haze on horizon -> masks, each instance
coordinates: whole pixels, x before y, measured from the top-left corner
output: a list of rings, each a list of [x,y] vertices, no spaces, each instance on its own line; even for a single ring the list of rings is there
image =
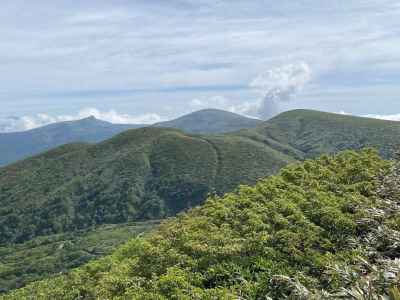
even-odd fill
[[[288,1],[255,0],[250,2],[242,0],[234,1],[189,0],[153,1],[99,0],[74,2],[42,0],[37,1],[5,0],[0,3],[0,131],[23,130],[58,121],[82,118],[90,115],[116,123],[152,123],[204,108],[218,108],[264,119],[280,111],[295,108],[306,108],[400,120],[400,3],[390,0]]]

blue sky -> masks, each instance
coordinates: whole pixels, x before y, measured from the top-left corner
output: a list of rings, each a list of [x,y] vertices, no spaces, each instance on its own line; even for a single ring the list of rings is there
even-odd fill
[[[261,117],[260,104],[266,96],[273,94],[280,110],[296,108],[311,108],[328,111],[395,118],[400,112],[400,5],[398,1],[386,0],[347,1],[303,0],[296,1],[248,0],[223,1],[219,0],[150,0],[122,1],[90,0],[86,1],[48,0],[27,1],[17,0],[2,0],[0,6],[0,128],[26,129],[48,122],[81,117],[90,112],[104,119],[117,122],[149,122],[172,118],[197,109],[213,107]],[[258,77],[265,81],[255,88],[252,84]],[[25,117],[23,123],[14,121]],[[286,97],[281,102],[279,94]]]

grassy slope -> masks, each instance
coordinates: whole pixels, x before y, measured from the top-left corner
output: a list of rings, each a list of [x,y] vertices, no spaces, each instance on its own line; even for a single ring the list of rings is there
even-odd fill
[[[285,145],[288,145],[304,153],[305,157],[314,157],[323,153],[332,153],[348,149],[359,149],[363,147],[370,146],[376,147],[385,158],[393,157],[393,152],[399,144],[400,130],[400,122],[389,121],[358,117],[350,116],[307,110],[295,110],[281,114],[260,126],[257,130],[263,137],[267,137]]]
[[[111,253],[116,247],[130,239],[135,237],[140,233],[144,232],[155,226],[157,222],[132,223],[113,225],[106,225],[90,230],[71,233],[50,235],[36,238],[24,243],[5,246],[0,247],[0,286],[3,292],[23,286],[30,282],[39,280],[47,277],[52,274],[59,274],[81,265],[91,260]]]
[[[389,171],[389,164],[369,150],[360,153],[346,152],[334,157],[324,156],[317,160],[289,166],[275,176],[262,180],[255,187],[242,186],[238,192],[228,194],[221,198],[210,198],[203,206],[164,223],[158,229],[143,237],[132,240],[120,248],[112,255],[76,270],[67,275],[39,282],[5,296],[3,299],[201,299],[264,299],[267,295],[273,299],[348,299],[378,299],[376,295],[387,295],[394,278],[380,276],[392,272],[395,276],[400,269],[392,259],[400,256],[396,248],[399,229],[398,207],[395,202],[380,198],[376,192],[380,184],[379,175]]]

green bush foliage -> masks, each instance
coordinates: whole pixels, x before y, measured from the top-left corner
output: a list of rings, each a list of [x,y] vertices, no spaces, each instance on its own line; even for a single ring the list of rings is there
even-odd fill
[[[229,193],[222,197],[213,196],[202,206],[164,222],[159,228],[142,237],[133,239],[105,258],[90,263],[65,275],[35,283],[4,296],[3,299],[340,299],[381,299],[374,296],[368,297],[367,293],[372,291],[377,295],[396,295],[395,277],[400,270],[399,255],[396,237],[400,234],[397,227],[398,205],[388,196],[383,196],[382,187],[392,170],[390,163],[381,159],[372,149],[359,152],[347,151],[335,156],[325,156],[286,167],[277,175],[261,180],[254,186],[241,186],[235,193]],[[392,274],[387,278],[383,278],[382,274]]]

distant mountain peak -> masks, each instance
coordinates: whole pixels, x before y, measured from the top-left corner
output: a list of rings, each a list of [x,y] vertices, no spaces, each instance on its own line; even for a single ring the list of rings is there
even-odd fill
[[[192,112],[192,114],[201,113],[213,112],[217,112],[229,114],[233,113],[225,110],[214,108],[204,108],[206,109],[202,109],[197,111]]]
[[[94,116],[90,116],[74,121],[77,122],[94,122],[99,121],[106,122],[106,121],[98,119]],[[73,120],[72,122],[74,122]]]
[[[4,134],[0,135],[0,166],[5,165],[67,143],[84,142],[91,143],[100,142],[126,130],[142,127],[151,126],[142,124],[114,124],[107,121],[101,120],[92,115],[81,119],[49,124],[45,126],[22,132]],[[171,121],[155,124],[154,127],[165,127],[174,128],[185,131],[189,133],[220,133],[236,131],[242,129],[255,127],[261,122],[258,120],[250,119],[240,115],[225,111],[213,108],[200,110]]]
[[[169,121],[158,123],[153,126],[158,127],[164,127],[180,129],[190,133],[223,133],[236,131],[247,128],[253,128],[262,122],[261,120],[249,118],[245,116],[231,112],[218,109],[208,108],[187,114],[176,119]]]

